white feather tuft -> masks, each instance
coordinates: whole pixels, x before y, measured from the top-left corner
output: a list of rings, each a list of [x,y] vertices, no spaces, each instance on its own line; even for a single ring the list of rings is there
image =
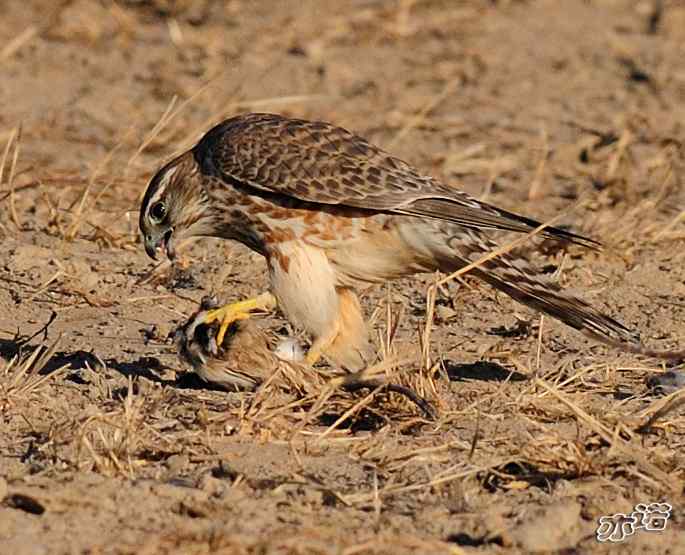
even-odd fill
[[[275,355],[282,360],[292,362],[302,362],[304,359],[304,351],[298,342],[293,338],[283,338],[278,344],[274,352]]]

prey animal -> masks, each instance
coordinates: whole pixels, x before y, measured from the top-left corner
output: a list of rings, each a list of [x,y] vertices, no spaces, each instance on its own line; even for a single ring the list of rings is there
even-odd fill
[[[250,320],[238,320],[231,323],[221,342],[217,344],[217,335],[222,322],[206,323],[206,312],[219,306],[215,297],[203,297],[199,310],[191,316],[188,321],[176,330],[174,340],[180,360],[193,370],[204,382],[228,391],[249,390],[254,391],[259,387],[271,382],[280,389],[311,393],[311,389],[324,385],[313,380],[309,368],[301,364],[298,351],[290,345],[290,340],[282,339],[274,350],[272,338]],[[428,419],[434,419],[435,413],[431,404],[413,391],[403,386],[375,379],[361,378],[356,374],[346,374],[332,377],[328,383],[337,385],[348,391],[364,389],[379,390],[401,394],[416,405]]]
[[[248,317],[252,311],[280,308],[286,317],[311,335],[312,342],[305,361],[314,365],[321,357],[352,372],[364,368],[375,354],[356,292],[358,288],[422,272],[453,272],[483,258],[498,247],[492,234],[499,230],[528,233],[540,226],[537,221],[482,202],[421,172],[351,132],[328,123],[293,119],[271,114],[250,113],[227,119],[207,132],[193,148],[167,163],[153,177],[143,198],[139,221],[146,252],[154,259],[161,249],[173,260],[179,241],[197,235],[237,240],[266,258],[272,288],[259,296],[205,312],[205,323],[220,322],[218,344],[231,322]],[[680,359],[684,353],[656,352],[642,346],[637,334],[584,301],[564,291],[519,255],[508,253],[485,260],[469,273],[531,308],[551,316],[597,340],[633,352]],[[539,235],[597,249],[598,242],[559,228],[546,226]]]

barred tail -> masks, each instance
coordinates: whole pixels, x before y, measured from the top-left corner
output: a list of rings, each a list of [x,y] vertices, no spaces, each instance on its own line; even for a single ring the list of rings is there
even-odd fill
[[[640,345],[640,338],[638,334],[612,318],[601,313],[586,302],[565,292],[555,282],[538,279],[521,270],[515,262],[504,257],[500,257],[486,262],[481,268],[475,270],[475,275],[492,286],[519,302],[552,317],[585,334],[610,344]]]
[[[555,283],[538,273],[523,260],[506,254],[486,261],[470,273],[519,302],[554,318],[579,331],[590,338],[625,351],[663,359],[685,359],[685,350],[677,351],[657,351],[646,347],[641,343],[639,334],[616,320],[600,312],[585,301],[564,291]],[[469,258],[478,259],[483,253],[473,253]]]

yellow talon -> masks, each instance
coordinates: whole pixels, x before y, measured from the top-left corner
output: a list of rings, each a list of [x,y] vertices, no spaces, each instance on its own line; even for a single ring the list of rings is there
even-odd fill
[[[340,324],[337,320],[326,333],[320,336],[315,340],[305,356],[305,360],[308,365],[312,366],[320,360],[322,356],[333,343],[338,335],[340,330]]]
[[[321,357],[321,352],[317,349],[311,348],[307,353],[305,357],[305,361],[308,365],[312,366],[318,362]]]
[[[221,323],[216,339],[217,345],[221,346],[226,332],[228,328],[233,322],[250,318],[251,311],[271,311],[276,305],[276,301],[274,296],[270,293],[266,292],[254,298],[226,305],[217,309],[209,310],[205,316],[204,321],[207,324],[218,321],[222,322]]]

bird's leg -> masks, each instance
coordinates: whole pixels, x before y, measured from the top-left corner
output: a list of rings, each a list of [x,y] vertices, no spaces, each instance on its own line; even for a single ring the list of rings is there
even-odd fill
[[[272,311],[276,306],[276,300],[272,293],[266,292],[256,297],[230,304],[221,307],[207,312],[204,319],[204,323],[207,324],[217,321],[221,322],[216,338],[217,345],[222,345],[226,331],[230,324],[238,320],[243,320],[249,318],[252,311]]]
[[[332,327],[323,334],[317,338],[315,340],[306,355],[305,360],[308,365],[312,366],[317,362],[318,362],[322,355],[333,343],[339,334],[340,328],[340,323],[336,320]]]

